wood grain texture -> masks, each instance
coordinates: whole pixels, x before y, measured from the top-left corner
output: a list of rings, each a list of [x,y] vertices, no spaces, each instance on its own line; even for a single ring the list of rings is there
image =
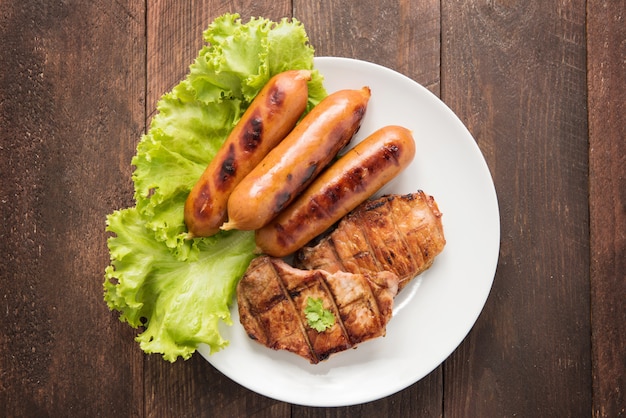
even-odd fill
[[[501,212],[501,251],[494,286],[484,311],[465,342],[445,365],[444,416],[588,416],[591,407],[589,302],[588,187],[585,57],[585,1],[547,2],[530,0],[525,2],[442,1],[442,98],[460,117],[474,136],[486,159],[495,181]]]
[[[371,61],[403,73],[429,89],[435,94],[439,95],[440,27],[439,1],[430,0],[417,2],[408,0],[394,1],[385,1],[367,0],[356,2],[335,2],[328,0],[318,1],[294,0],[294,16],[303,22],[318,56],[339,56]]]
[[[593,380],[593,416],[598,417],[611,417],[626,416],[626,305],[624,301],[626,291],[626,1],[588,1],[587,46],[590,174],[591,300]]]
[[[173,364],[164,361],[158,356],[149,356],[145,359],[146,401],[145,417],[151,417],[274,417],[290,417],[290,405],[257,394],[239,385],[223,375],[215,369],[201,356],[197,355],[185,362],[179,361]]]
[[[117,3],[105,6],[104,2],[78,3],[1,2],[0,8],[0,124],[2,131],[0,146],[2,179],[0,209],[3,219],[0,232],[1,321],[0,326],[0,417],[53,416],[111,414],[123,416],[140,416],[142,412],[142,355],[133,341],[133,332],[113,316],[103,302],[104,269],[108,262],[104,219],[106,214],[131,202],[130,161],[137,140],[144,127],[145,43],[143,37],[144,8],[140,2]]]

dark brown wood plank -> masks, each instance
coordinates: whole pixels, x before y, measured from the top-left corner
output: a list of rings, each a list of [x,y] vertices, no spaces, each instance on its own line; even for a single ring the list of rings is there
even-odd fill
[[[216,370],[202,357],[198,354],[186,361],[178,361],[172,364],[164,361],[158,356],[150,356],[146,358],[146,417],[246,417],[250,416],[271,418],[276,417],[290,417],[290,408],[288,404],[264,397],[242,387]]]
[[[354,58],[373,62],[389,67],[410,77],[439,95],[439,64],[440,48],[439,1],[383,1],[367,0],[359,2],[334,2],[326,0],[318,2],[294,1],[294,16],[304,23],[317,56],[338,56]],[[298,406],[293,407],[294,416],[312,417],[387,416],[404,416],[435,417],[441,415],[443,381],[440,367],[420,381],[401,392],[386,398],[361,405],[337,408],[310,408]]]
[[[585,61],[585,1],[577,0],[569,2],[452,2],[442,1],[442,98],[461,118],[475,137],[493,174],[499,197],[502,233],[500,259],[493,289],[486,306],[473,331],[445,365],[444,416],[589,416],[591,409],[590,325],[588,220],[587,133]]]
[[[626,306],[624,299],[626,292],[626,63],[626,1],[587,2],[587,48],[590,170],[591,301],[593,378],[593,417],[614,417],[626,415]]]
[[[440,14],[439,2],[430,0],[417,2],[408,0],[394,1],[378,1],[368,0],[357,2],[333,2],[329,0],[315,1],[294,1],[294,16],[303,22],[315,48],[317,56],[339,56],[372,61],[400,72],[426,87],[434,93],[439,95],[440,35]]]
[[[188,361],[171,364],[157,355],[145,356],[145,368],[146,416],[150,417],[249,416],[274,418],[290,416],[291,410],[288,404],[264,397],[248,390],[222,375],[197,353]],[[147,13],[148,60],[147,65],[147,116],[153,115],[158,99],[184,78],[203,43],[202,34],[214,18],[226,12],[239,13],[244,22],[255,16],[260,16],[276,20],[291,16],[291,3],[284,0],[272,2],[270,8],[263,2],[238,1],[225,3],[216,1],[185,2],[165,1],[149,2]]]
[[[104,215],[132,202],[132,186],[130,180],[130,161],[136,142],[144,127],[145,74],[144,7],[141,2],[64,2],[46,3],[20,0],[0,2],[0,127],[1,212],[3,221],[0,227],[0,294],[0,416],[141,416],[143,403],[141,355],[134,342],[132,331],[109,312],[103,300],[104,269],[108,262]]]

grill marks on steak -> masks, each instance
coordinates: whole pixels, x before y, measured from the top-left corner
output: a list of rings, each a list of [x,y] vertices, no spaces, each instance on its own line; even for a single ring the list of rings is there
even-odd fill
[[[295,268],[280,259],[264,256],[254,259],[238,285],[237,292],[240,320],[249,337],[274,350],[288,350],[305,358],[314,364],[324,360],[334,353],[348,349],[363,341],[385,335],[386,325],[392,316],[393,300],[396,294],[416,276],[429,268],[446,243],[441,222],[441,214],[433,197],[420,191],[406,195],[389,195],[361,204],[341,221],[333,231],[316,245],[304,247],[295,254]],[[305,312],[308,297],[322,300],[324,308],[333,312],[337,322],[321,333],[309,327]]]
[[[385,328],[392,315],[393,301],[398,289],[398,277],[390,272],[356,274],[340,271],[333,273],[320,270],[299,270],[276,258],[262,256],[253,260],[238,286],[237,293],[240,321],[251,338],[266,346],[276,350],[288,350],[305,358],[314,364],[324,360],[334,353],[348,349],[365,340],[385,335]],[[336,319],[334,325],[320,333],[309,326],[304,311],[309,297],[322,300],[324,308],[332,311]]]
[[[295,266],[302,269],[319,269],[331,272],[344,271],[355,273],[386,271],[394,272],[400,279],[399,289],[403,288],[416,276],[430,267],[435,257],[443,250],[445,243],[440,211],[433,197],[419,191],[415,193],[403,195],[388,195],[362,204],[340,221],[336,229],[316,245],[304,247],[295,254]]]

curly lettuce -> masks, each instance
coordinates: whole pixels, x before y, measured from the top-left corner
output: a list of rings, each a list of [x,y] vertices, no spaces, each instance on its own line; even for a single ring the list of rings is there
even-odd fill
[[[213,353],[226,347],[229,343],[219,334],[218,323],[231,324],[230,311],[237,283],[254,255],[254,233],[239,231],[221,232],[213,237],[189,239],[184,221],[184,202],[191,189],[255,96],[273,75],[291,69],[312,69],[312,79],[309,83],[309,109],[326,96],[321,76],[313,67],[314,50],[310,45],[303,25],[295,19],[273,22],[267,19],[255,18],[244,24],[237,14],[225,14],[212,22],[203,34],[206,44],[199,52],[186,77],[157,103],[157,111],[146,134],[142,136],[132,160],[135,206],[118,210],[107,216],[107,231],[112,234],[107,240],[111,261],[105,272],[104,299],[111,310],[119,311],[121,320],[141,330],[136,339],[145,353],[161,353],[165,359],[173,362],[180,357],[188,359],[201,343],[207,344]]]

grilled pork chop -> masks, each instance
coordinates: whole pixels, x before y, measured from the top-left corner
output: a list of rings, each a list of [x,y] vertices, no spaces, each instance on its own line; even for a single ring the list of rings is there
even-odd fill
[[[262,256],[253,260],[238,285],[237,296],[240,320],[249,337],[274,350],[288,350],[305,358],[314,364],[324,360],[334,353],[348,349],[363,341],[385,335],[386,324],[391,318],[394,298],[398,289],[398,276],[390,272],[356,274],[339,271],[334,273],[318,270],[303,271],[295,268],[280,259]],[[322,300],[324,309],[330,310],[336,318],[334,325],[319,333],[310,326],[305,315],[308,297]]]
[[[336,229],[314,246],[307,246],[298,251],[295,256],[295,266],[302,269],[319,269],[331,272],[344,271],[355,273],[386,271],[394,272],[400,279],[399,290],[403,288],[416,276],[430,267],[434,259],[443,249],[446,243],[441,220],[441,214],[433,197],[420,191],[406,195],[387,195],[375,200],[367,201],[356,208],[339,223]]]

